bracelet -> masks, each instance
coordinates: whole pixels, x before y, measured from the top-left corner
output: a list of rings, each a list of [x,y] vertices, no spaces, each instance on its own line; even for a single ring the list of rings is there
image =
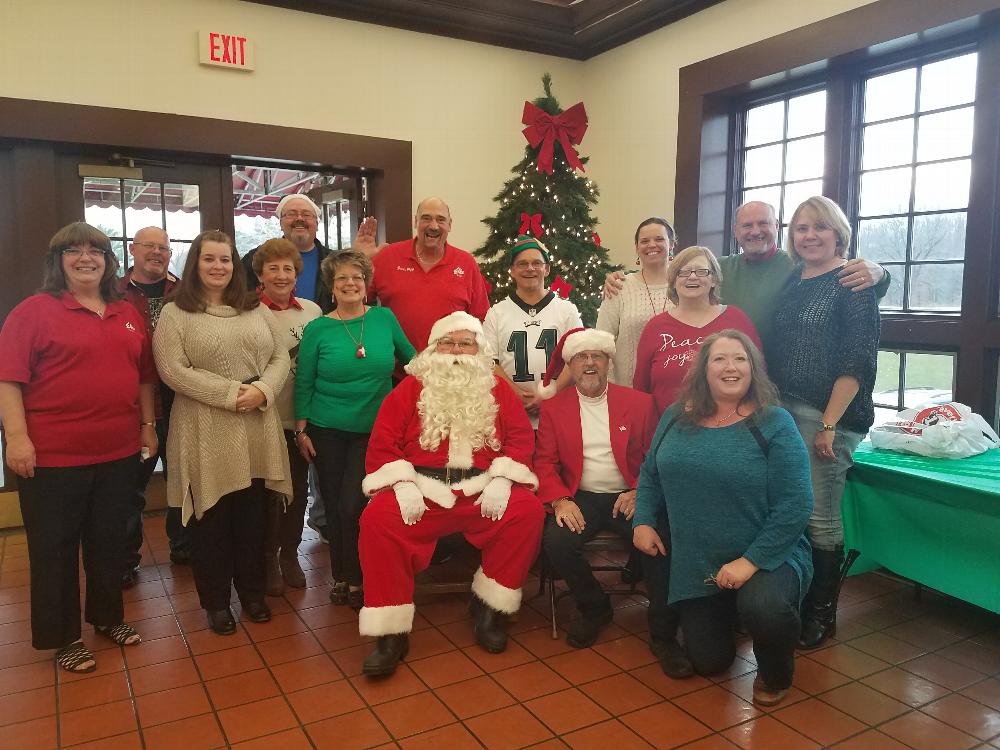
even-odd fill
[[[299,437],[305,434],[305,429],[296,429],[298,430],[293,430],[293,440],[298,440]]]
[[[821,431],[836,432],[836,424],[828,424],[821,421]]]

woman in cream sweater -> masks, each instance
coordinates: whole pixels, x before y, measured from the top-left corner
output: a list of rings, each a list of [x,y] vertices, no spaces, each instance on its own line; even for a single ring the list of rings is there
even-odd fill
[[[154,338],[154,355],[161,378],[176,392],[167,449],[170,470],[167,491],[169,505],[182,507],[182,521],[193,529],[192,565],[199,598],[214,632],[223,635],[235,633],[235,622],[229,606],[230,586],[234,584],[245,614],[254,622],[269,622],[271,614],[265,602],[264,540],[265,488],[288,497],[292,494],[287,451],[275,400],[289,373],[288,349],[282,345],[274,316],[246,287],[245,273],[233,273],[237,259],[232,239],[221,231],[206,231],[194,239],[174,300],[163,307]]]

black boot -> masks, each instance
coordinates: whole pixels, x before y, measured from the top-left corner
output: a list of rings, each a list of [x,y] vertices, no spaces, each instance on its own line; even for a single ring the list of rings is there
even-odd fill
[[[693,665],[680,644],[674,637],[669,639],[651,639],[649,646],[651,651],[657,658],[664,673],[673,679],[685,679],[694,675]]]
[[[378,637],[375,651],[370,654],[363,662],[363,674],[371,676],[384,676],[393,674],[399,662],[407,655],[409,647],[408,633],[388,635]]]
[[[475,619],[474,631],[477,643],[485,650],[490,653],[501,653],[506,650],[508,638],[506,631],[506,615],[491,607],[474,595],[468,606]]]
[[[798,644],[798,649],[809,650],[817,648],[836,633],[836,613],[840,587],[840,574],[843,562],[843,546],[830,550],[813,549],[814,576],[803,609],[801,634]]]

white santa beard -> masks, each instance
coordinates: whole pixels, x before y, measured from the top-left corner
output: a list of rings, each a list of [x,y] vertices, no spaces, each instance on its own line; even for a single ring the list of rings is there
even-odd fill
[[[495,422],[498,408],[492,392],[495,383],[492,358],[484,354],[445,354],[429,350],[419,354],[406,369],[421,381],[423,388],[417,405],[422,427],[419,441],[422,449],[433,451],[439,448],[443,440],[449,439],[449,454],[448,465],[457,468],[471,468],[473,452],[487,446],[499,451]]]

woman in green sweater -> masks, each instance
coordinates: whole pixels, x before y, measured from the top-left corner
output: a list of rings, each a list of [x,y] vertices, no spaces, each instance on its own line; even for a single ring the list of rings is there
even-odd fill
[[[670,554],[669,603],[677,603],[686,647],[695,671],[706,676],[726,671],[735,657],[734,622],[737,613],[751,637],[759,671],[753,687],[753,701],[764,706],[780,703],[790,689],[794,668],[794,651],[800,630],[799,607],[812,575],[810,548],[804,533],[812,508],[808,455],[790,414],[777,406],[776,390],[766,375],[761,354],[745,334],[729,328],[706,338],[677,402],[664,413],[640,473],[633,526],[635,547],[649,555]],[[670,524],[669,552],[655,530],[656,516],[664,508]]]
[[[359,519],[366,500],[361,489],[368,439],[379,407],[392,386],[391,377],[396,361],[406,364],[416,352],[389,308],[366,306],[366,293],[372,279],[372,263],[362,252],[348,251],[328,256],[321,265],[322,281],[333,289],[334,311],[307,324],[299,349],[298,368],[295,383],[295,438],[305,459],[316,463],[320,495],[326,504],[333,588],[330,595],[331,601],[360,609],[363,603],[362,581],[358,552]]]

